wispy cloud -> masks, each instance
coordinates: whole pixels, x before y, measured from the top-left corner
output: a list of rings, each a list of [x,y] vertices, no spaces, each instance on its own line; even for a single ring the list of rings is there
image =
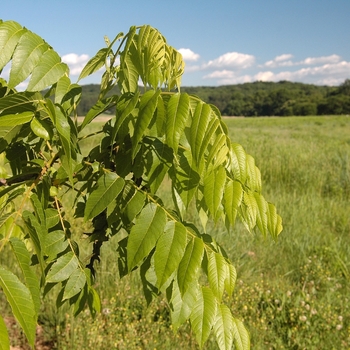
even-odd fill
[[[278,67],[297,66],[306,65],[306,66],[323,64],[330,63],[337,63],[341,61],[341,57],[338,55],[334,54],[329,56],[313,57],[309,57],[303,60],[294,62],[292,59],[294,56],[290,54],[283,54],[278,56],[277,56],[272,60],[267,61],[264,65],[260,66],[263,67],[274,68]]]
[[[193,65],[189,64],[185,71],[189,74],[195,71],[203,72],[202,78],[216,85],[236,84],[257,81],[278,81],[285,80],[322,85],[338,85],[346,79],[350,77],[350,62],[342,60],[341,56],[334,54],[326,56],[310,57],[300,60],[295,60],[293,54],[289,53],[282,54],[262,64],[258,64],[255,56],[248,54],[233,52],[228,52],[214,59]]]

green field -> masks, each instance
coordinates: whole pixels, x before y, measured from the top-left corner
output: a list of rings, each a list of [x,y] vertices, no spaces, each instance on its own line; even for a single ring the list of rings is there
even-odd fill
[[[244,321],[251,334],[252,349],[350,349],[350,118],[338,117],[234,118],[226,119],[232,141],[242,144],[248,153],[253,156],[262,173],[263,193],[266,199],[274,203],[283,219],[284,229],[277,242],[258,233],[250,234],[240,224],[229,234],[222,225],[209,225],[208,229],[224,247],[237,268],[238,276],[234,297],[228,303],[236,316]],[[147,307],[142,294],[142,288],[137,274],[119,280],[115,250],[116,242],[111,240],[104,248],[97,285],[103,304],[103,311],[94,321],[86,311],[76,319],[72,318],[69,308],[64,306],[57,311],[53,295],[46,300],[39,319],[43,327],[43,339],[52,340],[53,348],[68,349],[199,349],[188,326],[173,334],[165,301],[160,297]],[[215,339],[211,339],[204,348],[216,349]],[[83,228],[77,227],[75,235],[83,241]],[[94,123],[90,128],[96,128],[100,124]]]

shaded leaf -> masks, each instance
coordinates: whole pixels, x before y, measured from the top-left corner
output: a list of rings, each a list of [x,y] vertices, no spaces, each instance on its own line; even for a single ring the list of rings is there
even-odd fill
[[[132,140],[132,158],[135,158],[137,152],[139,148],[138,144],[141,140],[144,134],[152,119],[156,109],[158,101],[158,97],[160,93],[160,90],[149,90],[141,97],[139,114],[136,120],[136,123],[134,129],[134,134]]]
[[[78,269],[72,273],[69,278],[67,282],[64,290],[63,299],[64,300],[71,298],[77,294],[80,293],[87,281],[86,279],[86,275],[84,271],[80,269]]]
[[[96,186],[92,190],[88,198],[85,209],[84,216],[85,221],[86,221],[96,216],[108,207],[108,205],[112,203],[123,189],[125,183],[124,179],[119,177],[116,173],[110,172],[103,174],[98,180]]]
[[[51,128],[43,121],[35,117],[31,120],[30,126],[34,134],[39,137],[45,140],[50,140],[52,137],[52,126]]]
[[[57,260],[52,266],[49,270],[46,276],[46,283],[55,283],[64,281],[68,279],[72,274],[78,268],[79,262],[76,256],[73,252],[69,252],[64,255],[57,259]]]

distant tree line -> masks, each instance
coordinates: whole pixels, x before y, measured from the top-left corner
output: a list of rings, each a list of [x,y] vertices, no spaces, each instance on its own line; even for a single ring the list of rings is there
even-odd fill
[[[333,115],[350,114],[350,79],[346,79],[340,86],[336,87],[297,83],[282,81],[276,83],[272,82],[259,82],[213,87],[182,87],[181,91],[197,96],[206,102],[217,106],[222,114],[226,116],[288,116],[295,115],[299,116],[312,115]],[[84,115],[97,100],[99,92],[99,85],[83,85],[82,100],[78,107],[78,115]],[[110,110],[109,113],[114,113],[114,110]]]

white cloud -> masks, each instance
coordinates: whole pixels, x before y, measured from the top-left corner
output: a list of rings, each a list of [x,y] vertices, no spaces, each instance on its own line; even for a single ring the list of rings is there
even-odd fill
[[[88,61],[90,57],[86,54],[79,55],[74,53],[70,53],[62,56],[62,61],[68,65],[70,69],[70,74],[73,75],[79,75],[82,70]]]
[[[206,79],[214,79],[229,78],[233,78],[235,75],[236,74],[232,71],[226,70],[222,70],[220,71],[215,71],[211,73],[204,76],[203,78]]]
[[[182,54],[184,61],[197,61],[200,57],[200,55],[195,53],[190,49],[186,48],[180,48],[178,51]]]
[[[213,60],[211,60],[206,64],[202,67],[206,69],[217,68],[228,68],[241,69],[245,69],[252,66],[253,65],[255,61],[255,57],[251,55],[235,52],[229,52]]]
[[[275,73],[271,71],[260,72],[254,75],[254,80],[269,81],[278,81],[285,80],[301,82],[308,83],[312,83],[322,85],[337,85],[343,82],[350,74],[350,62],[342,61],[337,63],[328,63],[320,66],[312,67],[305,67],[295,71],[286,71]]]
[[[336,63],[340,62],[341,58],[341,57],[335,54],[329,56],[313,57],[309,57],[303,60],[295,62],[292,61],[293,55],[289,54],[283,54],[279,56],[277,56],[272,60],[265,62],[265,63],[262,67],[276,68],[276,67],[299,66],[308,65],[306,66],[313,65],[317,65],[331,63]]]
[[[288,60],[294,57],[293,56],[292,54],[281,54],[283,55],[276,56],[274,60],[277,62],[280,62]]]
[[[340,56],[334,54],[329,56],[315,57],[309,57],[299,62],[295,63],[295,65],[313,65],[331,63],[336,63],[340,62],[341,58]]]
[[[252,77],[248,75],[238,76],[234,71],[226,70],[222,70],[220,71],[215,71],[211,73],[204,76],[203,78],[206,79],[217,79],[217,81],[220,85],[239,84],[241,83],[252,82]]]
[[[293,58],[293,55],[291,54],[284,54],[277,56],[272,60],[266,62],[263,66],[265,66],[271,68],[282,66],[291,66],[293,65],[293,61],[292,63],[291,58]]]

